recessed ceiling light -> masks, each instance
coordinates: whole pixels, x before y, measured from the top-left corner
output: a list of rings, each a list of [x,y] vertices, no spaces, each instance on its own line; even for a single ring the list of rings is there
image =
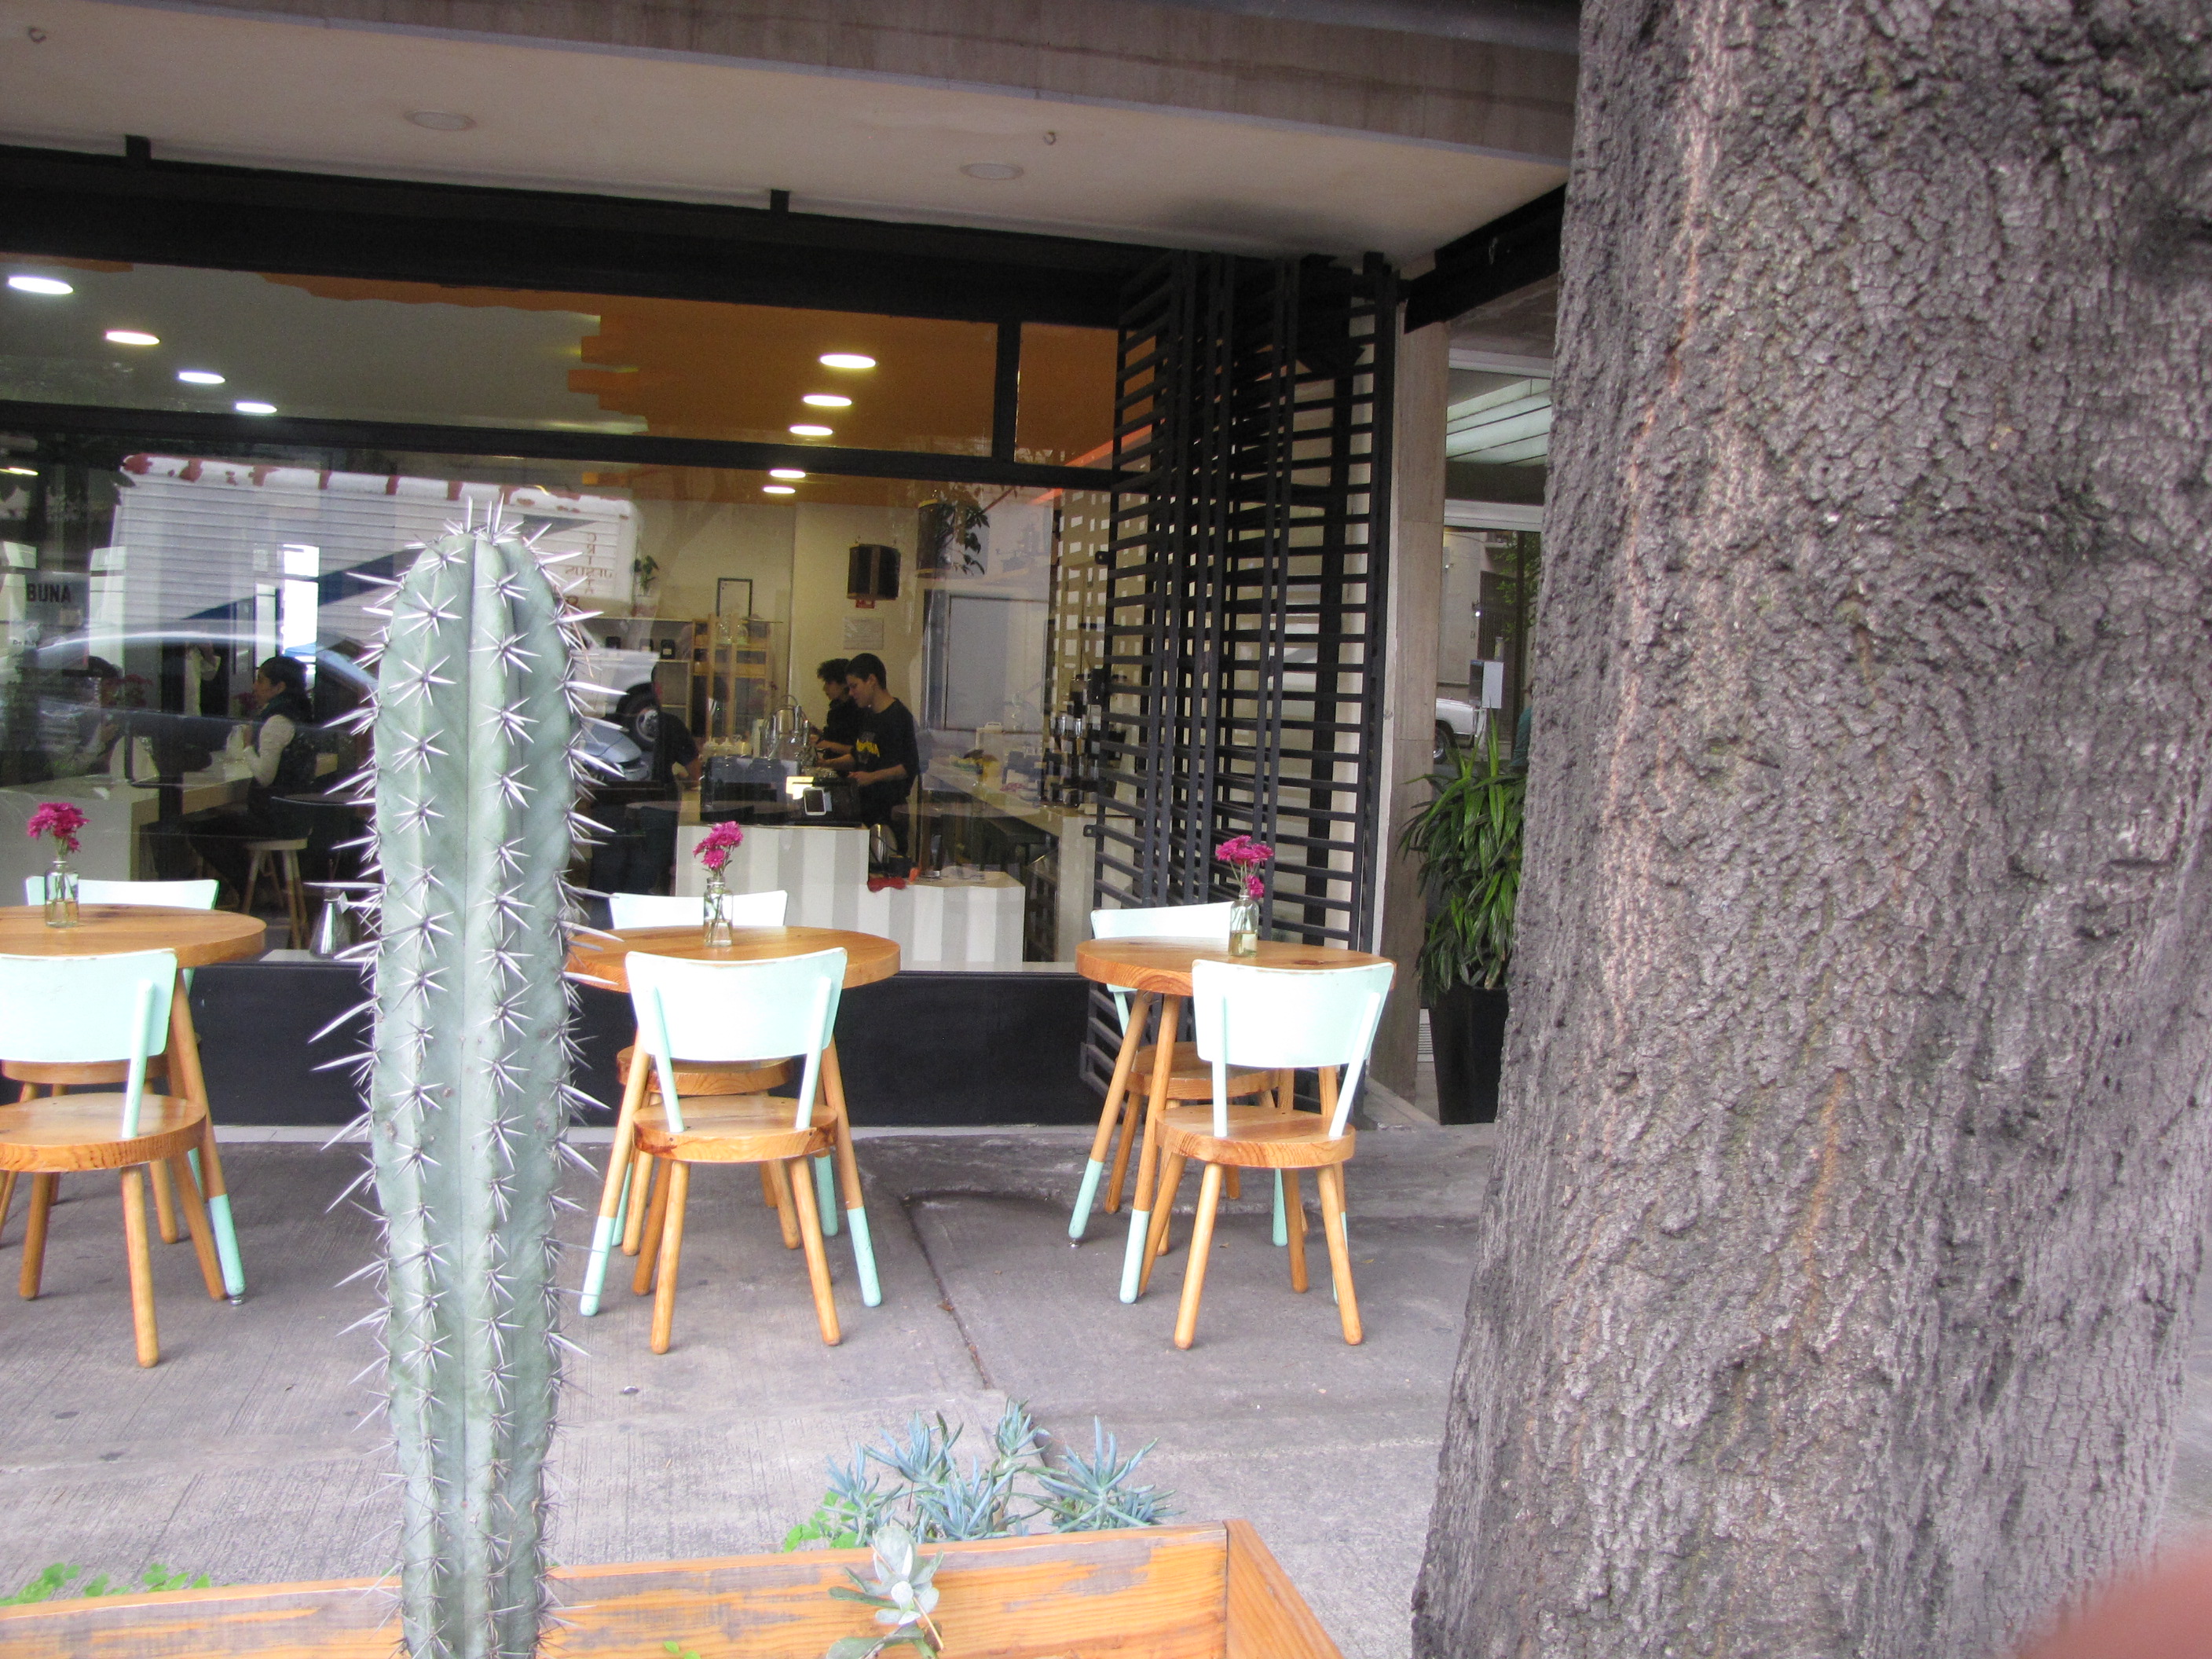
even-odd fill
[[[833,435],[833,429],[826,426],[814,424],[800,423],[790,426],[788,429],[792,434],[809,438],[828,437]]]
[[[976,162],[964,165],[959,169],[964,175],[979,180],[994,182],[1009,181],[1023,176],[1024,169],[1018,165],[1003,162]]]
[[[150,347],[161,344],[160,337],[149,332],[126,329],[112,329],[106,331],[104,337],[110,343],[123,345],[138,347]]]
[[[36,470],[33,468],[10,465],[3,468],[0,468],[0,471],[9,475],[34,477],[38,476]]]
[[[72,284],[57,278],[27,274],[16,274],[8,276],[8,287],[19,292],[46,296],[66,296],[75,292]]]
[[[868,356],[854,353],[834,352],[822,355],[818,360],[823,366],[836,369],[856,370],[870,369],[877,366],[877,360]]]
[[[775,468],[770,470],[769,477],[783,480],[803,480],[807,475],[804,471],[790,468]]]
[[[239,400],[233,404],[235,411],[241,414],[253,416],[274,415],[276,411],[276,406],[268,402],[257,400]]]
[[[811,406],[821,408],[842,408],[850,407],[853,401],[850,398],[835,394],[811,393],[803,395],[802,402]]]
[[[763,486],[763,493],[779,495],[789,495],[796,493],[793,486],[786,484],[771,484]]]
[[[182,383],[197,386],[218,386],[224,383],[226,378],[220,374],[211,371],[196,369],[185,369],[178,371],[176,378]]]
[[[430,110],[410,112],[406,118],[409,122],[424,129],[443,132],[456,132],[470,130],[477,125],[473,118],[457,112]]]

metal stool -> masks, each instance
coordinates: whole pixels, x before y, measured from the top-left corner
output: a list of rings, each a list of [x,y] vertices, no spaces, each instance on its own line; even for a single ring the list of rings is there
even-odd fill
[[[304,896],[297,855],[309,846],[307,838],[252,840],[244,843],[252,856],[240,908],[250,916],[253,912],[255,894],[265,858],[274,855],[275,864],[270,875],[284,896],[290,933],[288,942],[292,948],[304,948],[307,934]]]

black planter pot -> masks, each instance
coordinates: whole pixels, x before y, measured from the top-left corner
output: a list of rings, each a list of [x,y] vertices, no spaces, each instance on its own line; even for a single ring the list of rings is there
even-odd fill
[[[1430,1023],[1440,1121],[1447,1125],[1495,1121],[1498,1115],[1502,1054],[1508,1006],[1508,992],[1459,985],[1430,1005]]]

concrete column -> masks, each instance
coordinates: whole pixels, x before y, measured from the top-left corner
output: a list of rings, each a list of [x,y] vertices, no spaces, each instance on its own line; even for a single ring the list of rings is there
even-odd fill
[[[1425,921],[1419,869],[1399,851],[1396,839],[1412,811],[1426,799],[1432,741],[1443,555],[1444,445],[1449,371],[1448,325],[1440,323],[1401,337],[1397,365],[1391,571],[1389,591],[1389,655],[1384,720],[1383,872],[1377,949],[1400,963],[1400,975],[1378,1035],[1371,1064],[1376,1080],[1410,1100],[1415,1087],[1419,988],[1413,972]]]

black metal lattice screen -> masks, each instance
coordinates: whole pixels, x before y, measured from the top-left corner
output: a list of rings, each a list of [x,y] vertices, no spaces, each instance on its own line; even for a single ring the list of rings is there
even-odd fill
[[[1115,470],[1143,479],[1112,499],[1105,623],[1106,726],[1099,747],[1095,904],[1103,908],[1201,902],[1233,895],[1228,872],[1211,856],[1222,839],[1247,832],[1276,848],[1263,920],[1274,937],[1364,947],[1372,937],[1377,863],[1390,417],[1396,300],[1395,275],[1378,260],[1355,272],[1322,258],[1269,263],[1189,252],[1169,256],[1132,284],[1121,328],[1115,412]],[[1119,1036],[1102,996],[1085,1062],[1102,1086]]]

